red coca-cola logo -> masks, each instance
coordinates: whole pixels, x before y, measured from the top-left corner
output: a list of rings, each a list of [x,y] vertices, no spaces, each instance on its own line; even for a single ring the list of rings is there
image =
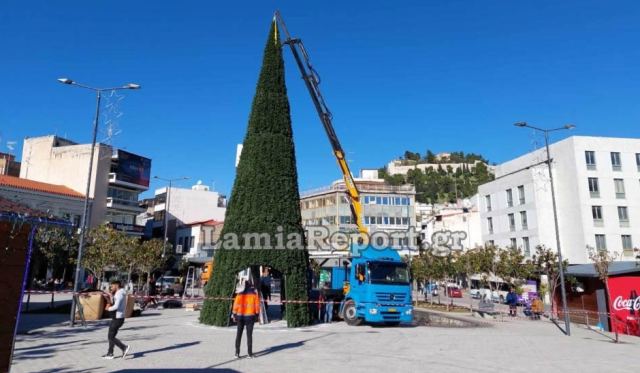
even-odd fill
[[[624,310],[631,310],[640,311],[640,296],[633,299],[626,299],[621,296],[619,296],[614,299],[613,303],[613,307],[615,311]]]

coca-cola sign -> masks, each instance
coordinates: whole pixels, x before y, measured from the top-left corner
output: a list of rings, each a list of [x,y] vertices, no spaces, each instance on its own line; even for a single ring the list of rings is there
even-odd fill
[[[640,296],[633,299],[625,299],[621,296],[617,296],[613,301],[613,309],[617,311],[622,310],[629,310],[640,311]]]
[[[608,282],[609,286],[609,295],[611,303],[609,309],[612,315],[612,319],[611,324],[612,330],[616,330],[621,333],[640,336],[640,276],[621,276],[609,278]]]

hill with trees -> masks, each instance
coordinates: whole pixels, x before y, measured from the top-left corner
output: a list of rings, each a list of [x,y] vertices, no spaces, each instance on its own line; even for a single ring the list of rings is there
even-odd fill
[[[417,153],[406,151],[398,162],[401,166],[415,166],[404,173],[389,174],[388,167],[379,168],[379,177],[384,179],[391,185],[413,184],[416,189],[416,200],[421,203],[439,203],[454,202],[458,199],[470,197],[477,193],[478,186],[493,180],[494,176],[488,166],[488,161],[481,155],[473,153],[465,153],[461,151],[437,155],[428,149],[424,157]]]

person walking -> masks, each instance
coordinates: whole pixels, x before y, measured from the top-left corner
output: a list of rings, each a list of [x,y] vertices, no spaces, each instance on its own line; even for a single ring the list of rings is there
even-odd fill
[[[109,342],[107,355],[103,355],[103,359],[114,359],[114,345],[121,349],[123,352],[121,358],[125,358],[131,349],[130,345],[126,345],[116,338],[117,333],[124,323],[126,306],[126,293],[122,286],[120,281],[116,280],[110,282],[110,291],[113,297],[113,301],[106,311],[112,312],[112,318],[109,326],[108,337],[108,342]]]
[[[509,314],[512,318],[513,317],[517,316],[517,305],[518,297],[513,287],[511,287],[508,294],[507,293],[506,302],[509,307]]]
[[[259,315],[260,309],[259,298],[257,292],[249,282],[243,280],[236,289],[237,294],[234,300],[232,315],[232,320],[237,323],[237,331],[235,343],[235,357],[240,359],[240,348],[243,330],[246,326],[248,358],[253,358],[252,345],[252,335],[254,323]]]

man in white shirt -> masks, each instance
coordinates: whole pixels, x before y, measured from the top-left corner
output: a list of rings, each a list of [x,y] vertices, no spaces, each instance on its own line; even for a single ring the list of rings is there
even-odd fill
[[[130,351],[130,346],[126,345],[116,338],[118,331],[124,322],[126,306],[126,294],[125,290],[121,288],[121,282],[117,280],[110,282],[110,290],[113,300],[107,310],[112,313],[112,318],[109,326],[108,339],[109,342],[108,353],[102,357],[108,359],[114,359],[113,353],[114,345],[121,349],[123,352],[122,358],[125,358]]]

